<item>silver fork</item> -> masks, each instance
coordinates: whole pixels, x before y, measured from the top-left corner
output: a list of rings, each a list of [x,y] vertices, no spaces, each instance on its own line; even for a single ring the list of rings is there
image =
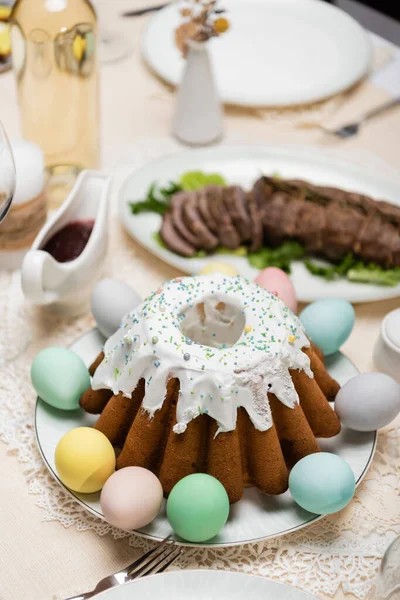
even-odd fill
[[[369,120],[383,113],[400,104],[400,96],[382,104],[366,113],[356,121],[333,130],[322,127],[324,132],[335,136],[344,139],[350,138],[356,135],[359,131],[362,125],[363,125]]]
[[[168,535],[158,547],[148,552],[135,561],[124,569],[99,581],[95,588],[91,591],[83,593],[79,595],[68,598],[65,600],[85,600],[94,596],[110,588],[118,586],[132,580],[152,574],[161,573],[167,569],[181,554],[183,550],[175,545],[175,544]]]

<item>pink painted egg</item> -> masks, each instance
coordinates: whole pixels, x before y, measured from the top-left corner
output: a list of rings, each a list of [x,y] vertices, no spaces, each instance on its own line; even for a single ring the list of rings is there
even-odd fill
[[[282,270],[276,267],[269,267],[261,270],[255,281],[255,282],[268,291],[277,295],[295,314],[297,311],[297,301],[295,291],[292,283],[288,275]]]
[[[149,470],[139,467],[126,467],[115,472],[106,482],[101,493],[100,502],[104,517],[111,525],[124,530],[138,529],[145,526],[155,519],[160,510],[163,498],[163,492],[161,484],[157,477]]]

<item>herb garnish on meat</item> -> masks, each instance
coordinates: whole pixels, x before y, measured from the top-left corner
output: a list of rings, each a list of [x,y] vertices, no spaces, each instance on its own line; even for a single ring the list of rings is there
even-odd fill
[[[135,215],[146,212],[154,212],[163,216],[169,207],[172,196],[179,191],[195,191],[209,185],[218,185],[222,186],[226,185],[226,181],[219,173],[205,173],[201,171],[190,171],[183,174],[177,182],[170,182],[165,186],[157,186],[156,181],[151,184],[144,200],[130,203],[131,212]]]

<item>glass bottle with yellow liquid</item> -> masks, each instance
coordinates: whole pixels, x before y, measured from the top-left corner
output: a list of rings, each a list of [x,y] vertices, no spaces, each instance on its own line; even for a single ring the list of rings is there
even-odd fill
[[[13,65],[16,77],[23,135],[27,139],[35,142],[44,150],[46,165],[49,175],[49,206],[54,208],[62,202],[71,188],[80,170],[87,168],[97,168],[99,157],[99,102],[97,52],[97,21],[95,12],[89,0],[17,0],[10,16]]]

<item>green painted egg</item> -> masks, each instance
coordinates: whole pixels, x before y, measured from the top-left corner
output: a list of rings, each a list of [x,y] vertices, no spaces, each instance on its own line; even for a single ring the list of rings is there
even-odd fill
[[[172,490],[167,501],[167,517],[172,528],[178,536],[190,542],[204,542],[216,536],[224,526],[229,516],[229,499],[226,491],[222,484],[215,478],[208,474],[191,474],[179,481]]]
[[[73,410],[79,408],[79,400],[81,396],[90,386],[90,377],[87,368],[80,357],[70,350],[59,347],[50,347],[40,352],[34,359],[31,369],[31,381],[36,392],[41,399],[53,407],[63,410]]]

